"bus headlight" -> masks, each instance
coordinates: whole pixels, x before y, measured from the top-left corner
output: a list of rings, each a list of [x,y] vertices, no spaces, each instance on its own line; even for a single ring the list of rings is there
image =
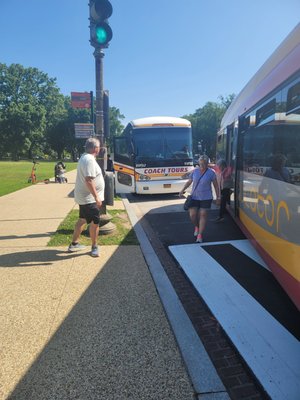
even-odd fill
[[[139,174],[138,176],[138,180],[141,181],[149,181],[151,179],[150,176],[142,174]]]

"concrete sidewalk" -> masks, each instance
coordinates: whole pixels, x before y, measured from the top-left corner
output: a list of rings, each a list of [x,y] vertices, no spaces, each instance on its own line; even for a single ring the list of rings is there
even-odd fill
[[[195,392],[188,376],[175,340],[143,256],[139,246],[101,246],[101,258],[95,259],[89,256],[90,249],[81,253],[69,254],[65,248],[46,247],[50,235],[54,233],[60,223],[74,206],[73,193],[76,172],[72,171],[67,174],[69,184],[38,184],[0,198],[0,399],[117,399],[175,399],[186,400],[194,398]]]

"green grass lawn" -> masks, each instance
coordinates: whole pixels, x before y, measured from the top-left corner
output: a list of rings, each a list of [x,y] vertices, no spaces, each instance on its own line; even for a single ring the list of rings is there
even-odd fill
[[[28,183],[28,178],[30,177],[31,171],[33,164],[31,161],[19,161],[15,162],[5,161],[0,161],[0,196],[2,196],[13,192],[31,185],[31,183]],[[36,167],[35,175],[38,181],[40,180],[49,179],[54,177],[54,167],[57,161],[49,162],[45,162],[41,161]],[[77,167],[77,163],[69,162],[65,163],[67,168],[66,171],[71,171]]]
[[[113,217],[111,221],[116,227],[115,231],[107,235],[99,235],[98,244],[103,245],[137,245],[139,244],[134,231],[129,221],[125,210],[110,210],[109,214]],[[68,246],[72,240],[72,237],[75,224],[78,218],[78,210],[72,210],[58,228],[58,229],[54,236],[49,240],[48,246]],[[80,241],[81,244],[90,246],[91,242],[88,234],[84,231],[81,236]]]

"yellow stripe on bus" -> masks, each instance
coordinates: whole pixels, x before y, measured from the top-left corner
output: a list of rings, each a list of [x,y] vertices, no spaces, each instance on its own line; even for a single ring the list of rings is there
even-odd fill
[[[269,255],[287,272],[295,279],[299,282],[300,280],[300,268],[298,267],[300,258],[300,246],[296,244],[291,243],[272,234],[268,232],[261,227],[252,220],[247,215],[244,211],[240,209],[240,218],[242,222],[254,238]]]
[[[131,175],[133,176],[134,174],[134,170],[130,168],[125,167],[121,165],[115,164],[114,162],[114,167],[115,171],[120,172]]]

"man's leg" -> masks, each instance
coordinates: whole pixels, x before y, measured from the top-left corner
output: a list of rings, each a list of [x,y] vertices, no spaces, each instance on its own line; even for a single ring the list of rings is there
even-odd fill
[[[220,218],[224,218],[223,217],[226,212],[226,204],[230,204],[230,189],[228,188],[226,188],[221,190],[221,200],[219,216]]]
[[[221,200],[219,214],[219,218],[223,218],[224,212],[225,214],[226,204],[226,193],[224,189],[222,189],[221,192]]]
[[[90,223],[90,227],[89,231],[92,243],[92,247],[97,246],[97,240],[99,233],[99,224],[95,224],[93,221]]]
[[[75,225],[72,241],[73,243],[77,243],[84,227],[86,223],[86,220],[80,217]]]

